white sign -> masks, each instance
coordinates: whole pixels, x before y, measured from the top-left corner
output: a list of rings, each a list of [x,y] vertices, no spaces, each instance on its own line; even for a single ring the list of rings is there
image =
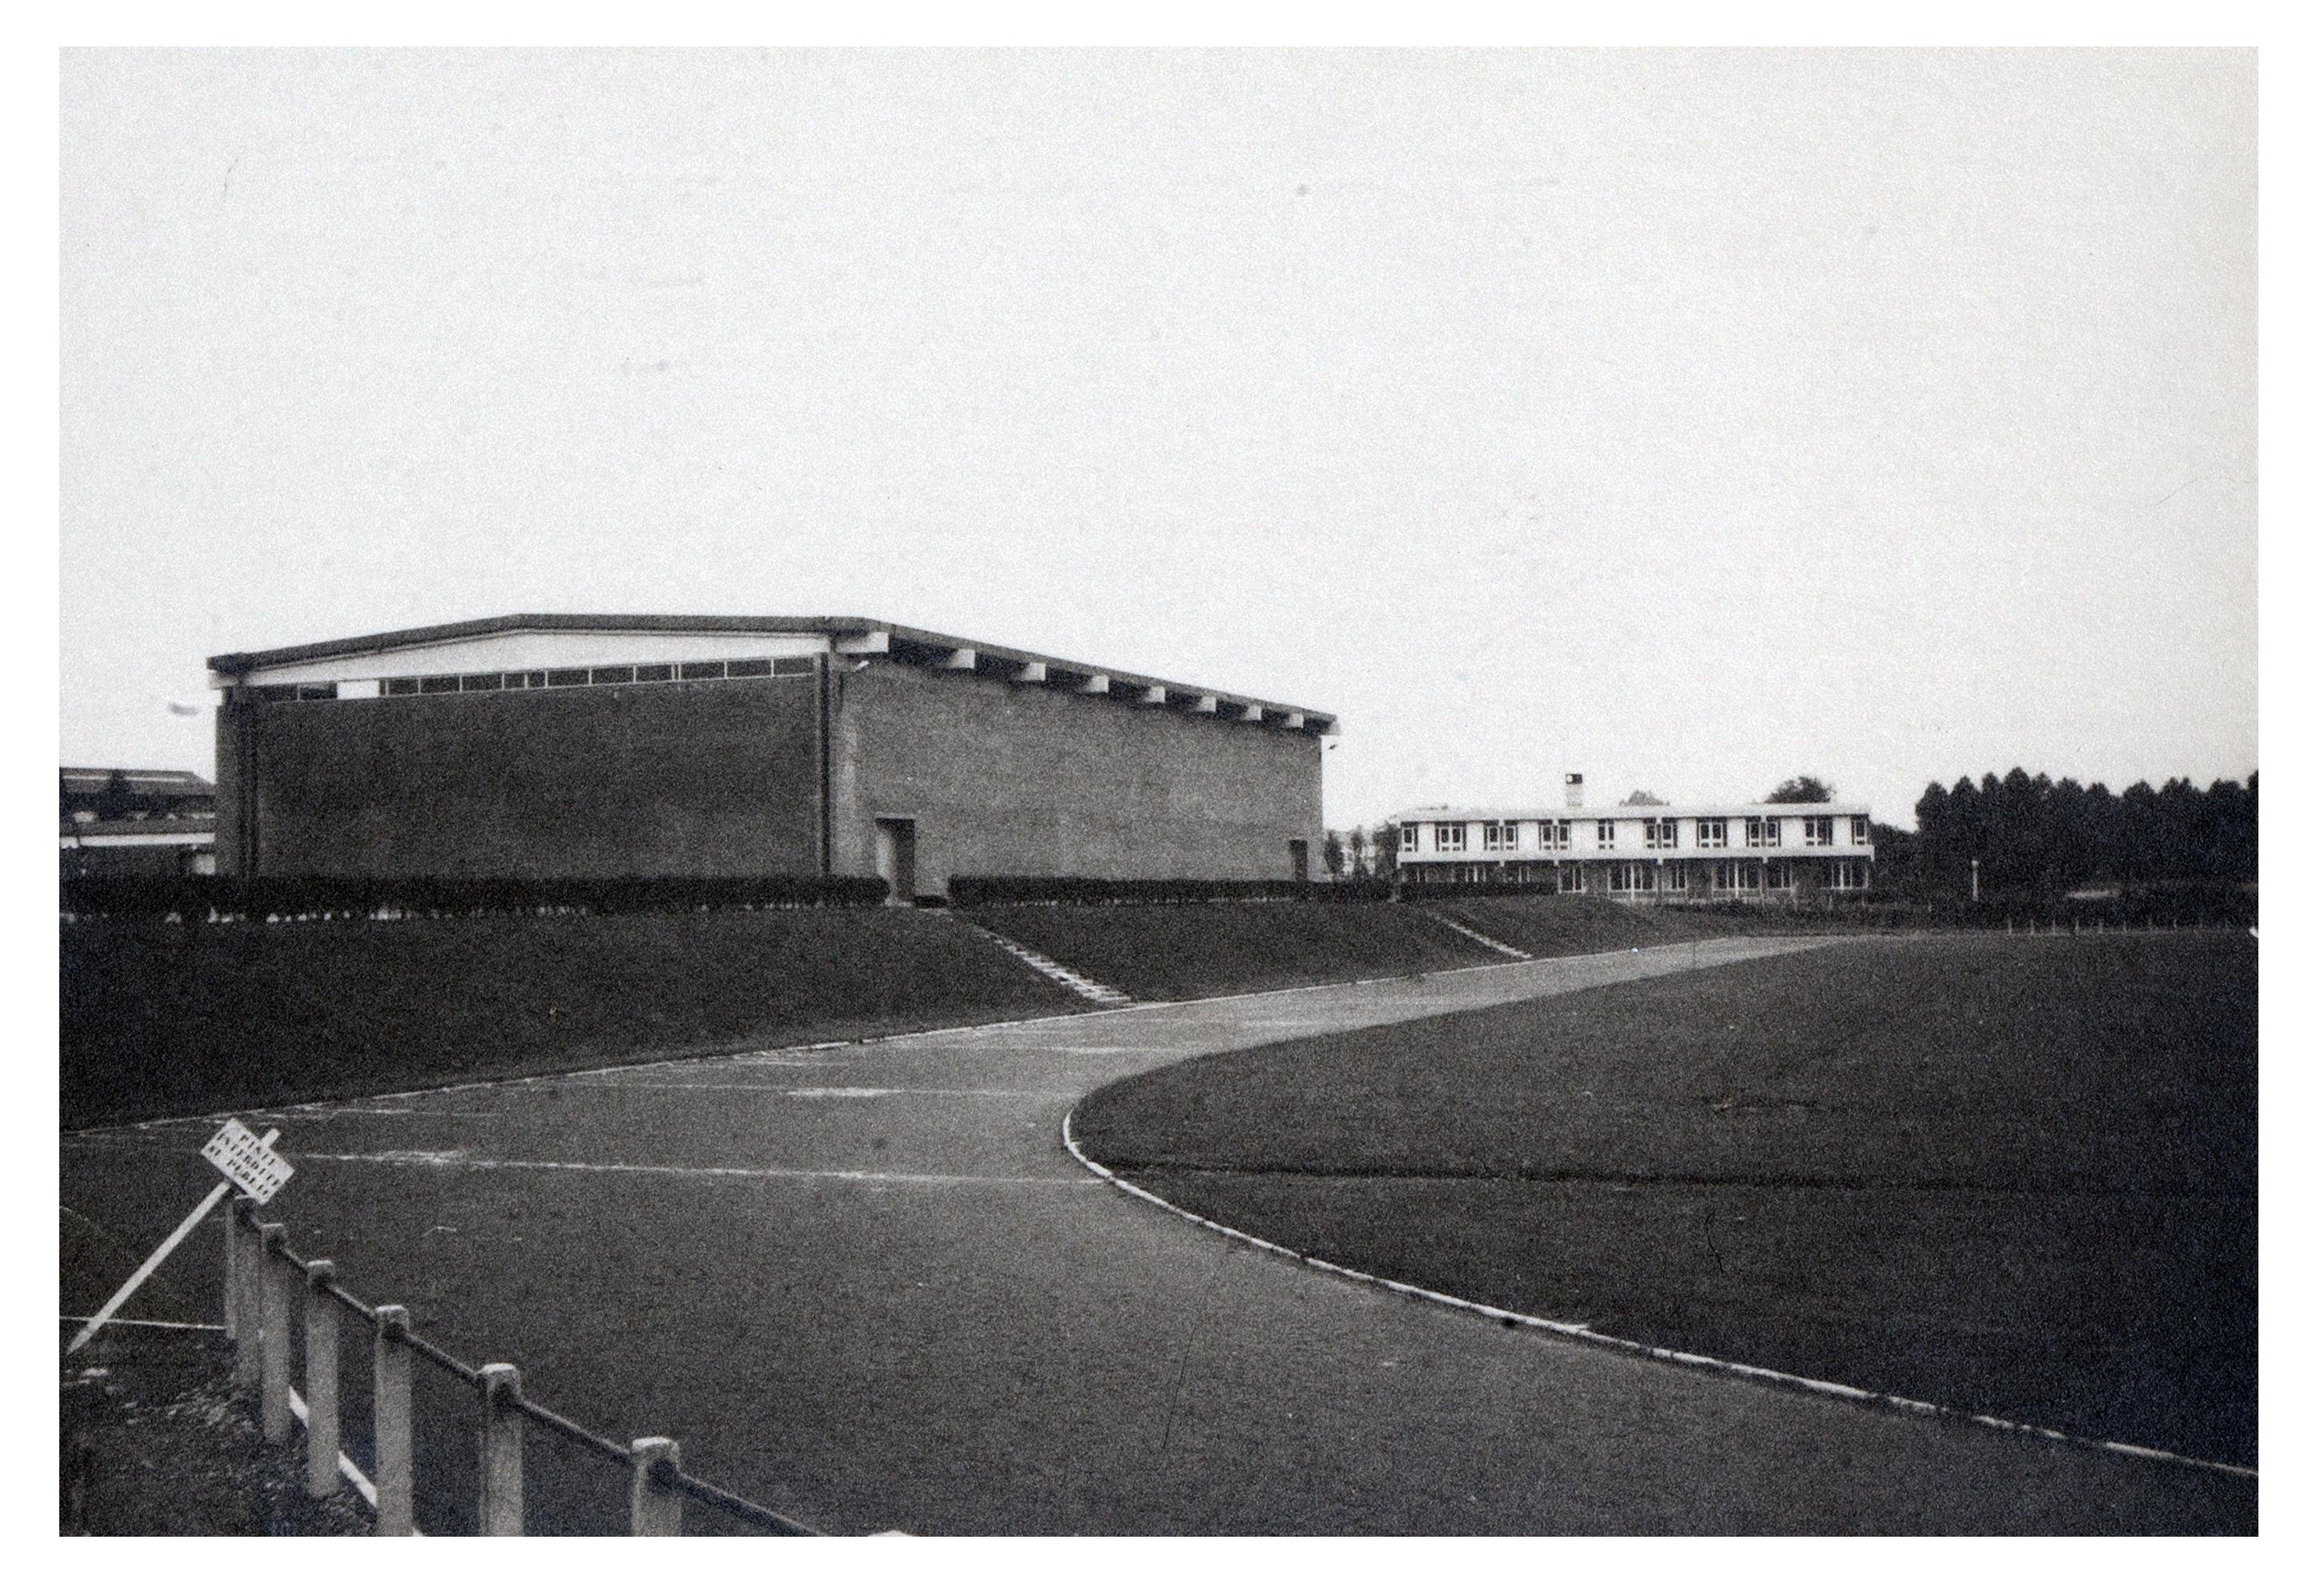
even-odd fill
[[[202,1155],[259,1204],[266,1204],[295,1172],[292,1166],[236,1119],[229,1119],[202,1150]]]

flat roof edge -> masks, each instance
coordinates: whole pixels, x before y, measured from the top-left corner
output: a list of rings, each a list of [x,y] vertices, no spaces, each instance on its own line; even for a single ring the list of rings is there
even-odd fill
[[[515,614],[262,650],[220,654],[205,661],[209,671],[225,675],[510,633],[602,631],[638,634],[713,632],[853,636],[879,632],[916,646],[975,651],[1000,658],[1039,663],[1072,675],[1108,676],[1118,682],[1248,704],[1321,723],[1310,728],[1328,736],[1340,733],[1340,718],[1329,712],[1233,691],[1226,691],[1068,659],[1039,650],[990,643],[861,616],[735,616],[580,614]]]

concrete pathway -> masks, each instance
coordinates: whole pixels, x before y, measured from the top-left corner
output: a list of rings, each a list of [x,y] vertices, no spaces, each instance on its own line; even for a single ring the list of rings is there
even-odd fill
[[[692,1470],[829,1530],[964,1533],[2254,1532],[2257,1482],[1883,1410],[1603,1351],[1329,1277],[1204,1230],[1092,1179],[1061,1144],[1065,1110],[1102,1082],[1191,1055],[1806,951],[1816,941],[1741,939],[1175,1005],[1154,1005],[967,1031],[447,1089],[244,1118],[276,1124],[300,1173],[274,1206],[301,1252],[332,1257],[358,1294],[411,1304],[421,1330],[468,1359],[519,1362],[527,1392],[611,1434],[674,1433]],[[200,1193],[205,1120],[72,1138],[63,1145],[64,1200],[116,1225],[163,1230]]]

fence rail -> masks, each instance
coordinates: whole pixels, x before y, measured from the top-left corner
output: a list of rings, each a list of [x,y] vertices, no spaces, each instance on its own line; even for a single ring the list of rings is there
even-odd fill
[[[234,1349],[234,1383],[240,1395],[256,1398],[266,1441],[288,1445],[301,1422],[306,1433],[306,1490],[320,1498],[351,1486],[375,1508],[378,1535],[417,1535],[411,1414],[413,1362],[422,1360],[473,1389],[478,1396],[479,1527],[486,1536],[525,1533],[523,1439],[526,1425],[538,1425],[628,1473],[628,1525],[631,1535],[680,1535],[686,1500],[769,1534],[811,1537],[820,1531],[684,1471],[677,1442],[664,1436],[640,1437],[622,1445],[524,1394],[517,1367],[502,1362],[473,1366],[412,1332],[402,1304],[367,1304],[340,1283],[331,1260],[302,1258],[289,1248],[285,1225],[259,1222],[257,1205],[246,1196],[234,1198],[225,1214],[225,1322]],[[371,1329],[373,1475],[365,1475],[341,1450],[340,1323],[349,1314]],[[292,1386],[293,1320],[303,1321],[306,1389],[302,1395]]]

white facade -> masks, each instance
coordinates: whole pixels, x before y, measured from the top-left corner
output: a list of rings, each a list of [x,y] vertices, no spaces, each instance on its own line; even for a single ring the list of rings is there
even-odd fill
[[[1853,806],[1823,803],[1489,810],[1443,807],[1406,811],[1390,817],[1399,838],[1397,865],[1402,879],[1435,882],[1524,882],[1554,890],[1643,897],[1720,897],[1860,890],[1868,886],[1873,855],[1868,812]]]

